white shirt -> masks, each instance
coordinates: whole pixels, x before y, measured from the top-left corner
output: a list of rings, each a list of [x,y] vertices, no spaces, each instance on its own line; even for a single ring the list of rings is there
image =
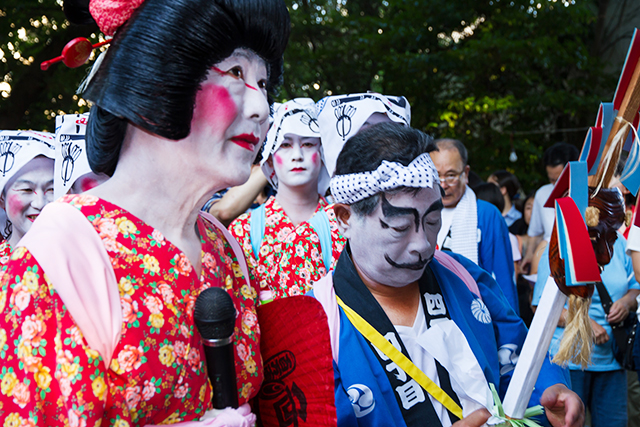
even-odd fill
[[[435,383],[440,386],[435,361],[435,357],[449,374],[452,388],[460,400],[464,416],[486,405],[491,394],[484,374],[463,333],[452,320],[443,318],[431,321],[431,327],[427,328],[422,301],[420,298],[420,303],[413,327],[394,325],[413,363]],[[425,391],[429,397],[435,411],[444,427],[451,427],[451,422],[445,407]]]
[[[428,353],[424,351],[417,341],[418,337],[427,331],[427,326],[423,306],[421,298],[416,318],[412,327],[395,325],[394,326],[400,337],[409,355],[412,362],[435,383],[440,386],[435,359]],[[446,408],[432,396],[425,392],[428,395],[436,413],[441,422],[443,427],[448,427],[452,425],[449,418]]]
[[[514,234],[510,233],[509,232],[509,237],[511,245],[513,261],[516,262],[520,261],[522,259],[522,255],[520,250],[519,247],[519,243],[517,238]]]
[[[555,220],[555,208],[545,208],[544,205],[552,192],[553,184],[546,184],[538,189],[535,195],[530,222],[527,233],[530,236],[538,236],[542,235],[545,240],[549,241],[551,236],[552,231]]]

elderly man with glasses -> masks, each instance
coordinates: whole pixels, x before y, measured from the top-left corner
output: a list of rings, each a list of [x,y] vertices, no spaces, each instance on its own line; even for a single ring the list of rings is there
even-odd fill
[[[499,284],[515,312],[519,313],[518,297],[514,280],[514,264],[507,226],[499,210],[490,203],[477,199],[473,191],[467,185],[470,168],[467,162],[468,157],[466,148],[460,141],[451,139],[442,139],[435,141],[439,151],[432,151],[430,154],[438,172],[444,193],[442,200],[444,207],[442,211],[442,225],[437,238],[438,249],[448,250],[466,257],[491,274]]]

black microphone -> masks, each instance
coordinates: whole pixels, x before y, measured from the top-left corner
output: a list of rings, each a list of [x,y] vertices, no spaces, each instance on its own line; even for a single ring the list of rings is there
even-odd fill
[[[227,407],[238,408],[238,401],[235,363],[233,349],[233,335],[235,323],[236,311],[232,299],[224,289],[212,287],[202,291],[196,300],[194,311],[194,321],[201,335],[205,354],[208,373],[213,390],[212,404],[215,409],[223,409]]]

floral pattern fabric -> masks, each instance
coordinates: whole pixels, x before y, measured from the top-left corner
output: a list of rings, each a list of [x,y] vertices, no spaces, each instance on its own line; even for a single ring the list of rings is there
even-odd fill
[[[147,424],[168,424],[199,419],[211,405],[211,389],[208,379],[201,339],[193,320],[194,301],[202,290],[214,286],[226,289],[236,305],[235,354],[239,403],[243,403],[256,394],[262,381],[262,363],[259,350],[259,330],[256,313],[257,291],[247,285],[233,251],[221,232],[203,218],[199,218],[198,225],[202,246],[202,271],[199,278],[184,253],[165,239],[161,233],[119,207],[92,196],[72,195],[61,200],[78,208],[92,224],[104,243],[118,282],[123,318],[121,336],[108,370],[99,354],[89,347],[46,274],[32,255],[23,247],[18,247],[2,270],[0,278],[0,416],[6,426],[143,426]]]
[[[322,257],[319,237],[311,225],[307,221],[295,226],[274,197],[270,197],[265,204],[265,225],[264,234],[257,260],[254,255],[250,235],[250,213],[245,213],[234,221],[228,228],[241,245],[248,263],[250,279],[253,285],[260,290],[260,302],[266,302],[284,297],[304,294],[311,288],[311,284],[327,274]],[[332,207],[321,196],[315,213],[324,209],[329,217],[332,242],[332,254],[331,269],[335,266],[346,241],[340,234]]]
[[[9,261],[12,251],[12,249],[8,241],[9,240],[5,240],[0,243],[0,266],[4,265]]]

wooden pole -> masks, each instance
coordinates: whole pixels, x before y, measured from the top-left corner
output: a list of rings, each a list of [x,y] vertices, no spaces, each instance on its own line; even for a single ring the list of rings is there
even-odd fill
[[[625,121],[633,123],[634,119],[640,108],[640,59],[637,60],[632,77],[620,106],[617,117],[613,124],[603,151],[602,157],[595,176],[589,177],[589,185],[595,187],[598,183],[602,183],[602,188],[608,188],[618,163],[623,144],[627,137],[629,130],[628,126],[621,135],[622,143],[614,147],[610,162],[604,162],[603,160],[607,154],[612,148],[612,143],[616,135],[625,126]],[[618,120],[620,116],[624,121]]]

